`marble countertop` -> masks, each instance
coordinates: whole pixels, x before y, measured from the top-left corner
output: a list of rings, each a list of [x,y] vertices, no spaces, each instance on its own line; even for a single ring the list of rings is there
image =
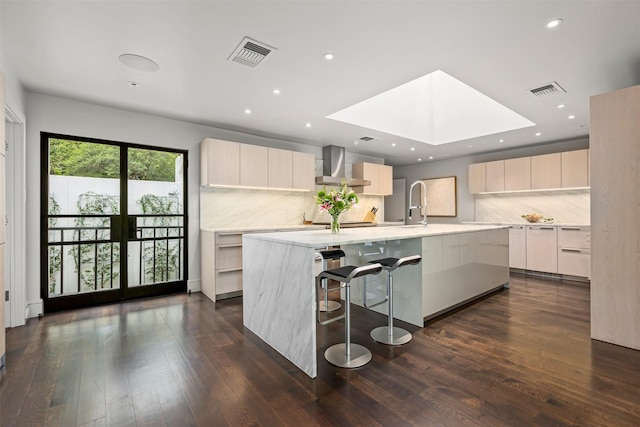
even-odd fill
[[[280,232],[316,230],[325,230],[327,226],[325,225],[319,225],[311,224],[307,225],[300,224],[296,225],[266,226],[229,227],[209,228],[201,228],[200,231],[211,232],[238,233]],[[378,222],[376,227],[401,226],[402,222]]]
[[[369,227],[341,229],[340,233],[334,234],[325,229],[270,233],[246,234],[243,239],[256,239],[314,248],[324,246],[360,243],[389,240],[416,238],[449,234],[454,234],[506,228],[509,226],[503,225],[461,224],[430,224],[426,227],[419,225],[411,225],[380,227]]]
[[[505,222],[494,222],[472,221],[466,221],[462,223],[465,224],[491,225],[504,225],[508,226],[515,225],[523,225],[544,226],[567,227],[590,227],[590,224],[563,223],[556,222],[548,223],[542,222],[534,223],[530,223],[524,220],[523,221]]]

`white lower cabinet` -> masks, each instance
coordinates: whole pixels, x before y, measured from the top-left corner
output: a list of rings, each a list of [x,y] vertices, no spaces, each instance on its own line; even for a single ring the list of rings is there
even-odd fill
[[[590,227],[559,227],[558,234],[558,273],[568,275],[591,278],[591,260]]]
[[[203,293],[213,301],[239,295],[242,289],[242,233],[236,232],[230,233],[201,231],[201,288]]]
[[[526,230],[526,269],[536,271],[551,273],[558,273],[558,249],[557,228],[554,226],[535,226],[529,225]]]
[[[511,225],[509,231],[509,265],[511,268],[526,269],[527,252],[526,239],[526,226],[522,225]]]

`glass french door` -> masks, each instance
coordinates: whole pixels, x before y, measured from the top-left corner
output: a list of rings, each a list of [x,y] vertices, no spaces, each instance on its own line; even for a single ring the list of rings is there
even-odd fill
[[[187,236],[186,197],[187,182],[186,165],[186,152],[108,141],[45,133],[41,133],[42,151],[41,292],[46,312],[186,291],[187,270],[186,253]]]

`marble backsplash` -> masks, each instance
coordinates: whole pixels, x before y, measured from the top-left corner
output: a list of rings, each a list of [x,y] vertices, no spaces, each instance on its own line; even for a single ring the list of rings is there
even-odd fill
[[[200,187],[200,227],[206,229],[217,228],[287,226],[303,224],[303,217],[314,222],[330,222],[330,216],[325,213],[320,213],[313,197],[315,193],[309,192],[215,188]],[[359,204],[341,215],[341,221],[361,221],[374,206],[379,209],[376,215],[379,222],[384,218],[384,198],[380,196],[359,196]]]
[[[590,189],[581,189],[579,190],[562,190],[527,192],[492,194],[480,194],[475,196],[475,220],[485,222],[508,223],[527,223],[521,215],[535,212],[547,217],[554,218],[554,223],[561,224],[590,224]]]

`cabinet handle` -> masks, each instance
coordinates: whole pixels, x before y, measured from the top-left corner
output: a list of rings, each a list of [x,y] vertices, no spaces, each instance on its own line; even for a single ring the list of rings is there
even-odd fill
[[[562,248],[561,250],[564,252],[575,252],[580,253],[581,251],[580,249],[576,249]]]
[[[582,229],[579,227],[561,227],[562,230],[568,230],[579,231]]]
[[[218,236],[242,236],[242,233],[232,232],[224,233],[226,232],[218,232]]]
[[[219,248],[233,248],[242,247],[242,244],[240,243],[237,243],[233,244],[220,244],[216,246]]]
[[[236,268],[232,268],[222,269],[216,270],[217,273],[228,273],[233,272],[242,271],[242,267],[234,267]]]
[[[540,230],[554,230],[554,228],[552,227],[540,227]]]

